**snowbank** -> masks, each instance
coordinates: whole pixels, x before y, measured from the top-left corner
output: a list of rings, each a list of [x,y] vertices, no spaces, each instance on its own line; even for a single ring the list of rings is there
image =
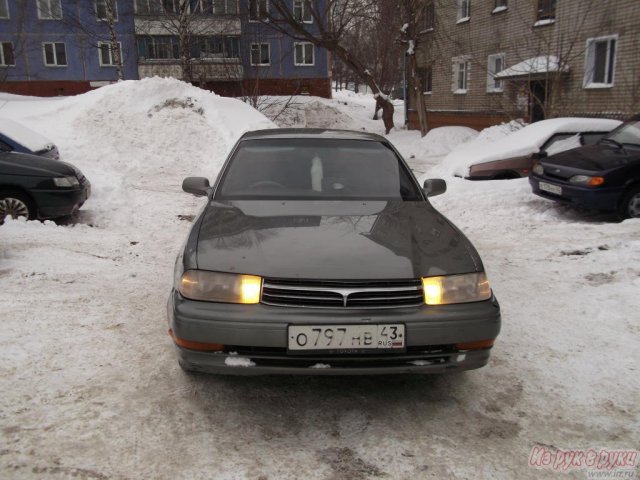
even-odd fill
[[[56,101],[30,99],[33,107],[27,101],[8,103],[0,112],[4,116],[12,116],[31,128],[44,133],[55,141],[60,151],[62,159],[77,166],[92,183],[92,195],[82,210],[92,211],[94,224],[103,225],[135,221],[131,212],[147,200],[143,197],[134,200],[135,192],[146,189],[180,191],[181,178],[191,175],[205,176],[213,180],[232,145],[246,131],[263,128],[275,128],[274,124],[253,108],[236,99],[221,97],[178,80],[158,77],[141,80],[121,82],[80,95]]]
[[[507,133],[513,124],[507,124],[485,134],[481,134],[478,139],[454,150],[445,157],[439,169],[442,174],[466,177],[470,166],[482,163],[519,156],[529,155],[539,151],[543,144],[553,135],[557,133],[565,133],[599,131],[610,131],[622,122],[616,120],[566,117],[547,120],[534,123],[512,133]]]

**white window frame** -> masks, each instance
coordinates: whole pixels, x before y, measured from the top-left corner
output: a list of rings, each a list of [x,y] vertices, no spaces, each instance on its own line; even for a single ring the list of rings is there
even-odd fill
[[[4,4],[6,12],[6,16],[0,16],[0,19],[10,19],[10,12],[8,2],[8,0],[0,0],[0,3]]]
[[[195,10],[198,12],[210,14],[215,15],[237,15],[239,12],[239,6],[240,0],[221,0],[225,3],[224,13],[219,13],[215,12],[215,4],[216,0],[198,0],[196,4]],[[235,11],[230,11],[229,6],[230,1],[235,4]],[[209,6],[211,7],[209,12]]]
[[[61,20],[63,17],[62,4],[62,0],[36,0],[38,19],[43,20]],[[60,17],[53,16],[52,12],[55,10],[52,8],[52,4],[57,4],[60,13]],[[44,2],[48,4],[48,9],[46,13],[41,10],[41,3]],[[45,16],[48,12],[49,16]]]
[[[501,12],[508,10],[508,0],[495,0],[494,7],[494,8],[491,13],[493,14]]]
[[[303,67],[315,66],[315,48],[312,42],[294,42],[294,66],[305,66]],[[298,46],[303,47],[303,58],[306,57],[304,50],[305,46],[310,46],[312,50],[312,63],[298,63],[296,56]]]
[[[154,15],[163,14],[166,12],[158,11],[159,12],[152,11],[152,5],[156,3],[161,3],[161,0],[135,0],[134,5],[134,9],[136,14],[149,15]],[[179,5],[178,0],[172,0],[174,12],[168,12],[168,14],[175,13],[178,9]],[[139,4],[145,5],[140,9]]]
[[[468,92],[470,84],[470,73],[471,65],[470,58],[466,56],[453,58],[453,75],[452,92],[455,94],[465,94]],[[462,85],[460,85],[460,72],[463,72],[463,80]]]
[[[106,1],[109,1],[107,0],[94,0],[96,19],[99,21],[107,21],[106,14],[105,18],[100,18],[98,14],[98,2],[103,1],[101,2],[105,2],[105,13],[106,13]],[[117,0],[113,0],[114,10],[114,21],[118,23],[118,9]]]
[[[259,7],[261,3],[263,0],[248,0],[248,10],[249,8],[248,14],[249,22],[252,23],[258,23],[262,21],[267,21],[268,19],[269,18],[262,19],[260,15],[261,11]],[[253,1],[257,1],[258,3],[258,18],[256,19],[252,19],[251,14],[251,4]],[[265,18],[268,14],[269,8],[269,0],[264,0],[265,3],[265,10],[264,14]]]
[[[615,85],[615,75],[618,52],[618,34],[617,34],[586,39],[584,76],[583,79],[583,88],[587,89],[610,88]],[[595,44],[603,42],[607,42],[607,51],[605,61],[605,82],[597,82],[593,81],[593,76],[595,72]],[[611,64],[611,42],[615,42],[613,62]],[[611,82],[606,81],[611,76]],[[612,71],[608,70],[611,65]]]
[[[250,63],[252,66],[263,67],[271,66],[271,44],[267,42],[255,42],[250,44],[249,54],[250,58]],[[269,63],[253,63],[253,49],[255,45],[260,49],[259,54],[261,59],[261,46],[266,44],[269,58]]]
[[[13,42],[9,41],[0,41],[0,67],[8,67],[15,66],[15,53],[14,49]],[[11,64],[7,64],[6,61],[4,54],[4,45],[6,44],[10,44],[13,55],[14,59],[13,57],[14,62]]]
[[[457,23],[462,23],[466,22],[470,20],[470,16],[471,0],[457,0]]]
[[[486,91],[489,93],[499,93],[504,91],[504,81],[495,78],[495,75],[500,72],[495,70],[495,63],[496,59],[501,59],[502,64],[502,68],[500,71],[504,70],[505,66],[505,53],[498,53],[489,55],[487,61],[487,87]]]
[[[111,42],[98,42],[98,54],[100,67],[114,67],[116,66],[114,62],[113,55],[113,51],[111,47]],[[102,52],[102,46],[106,44],[109,48],[109,56],[111,63],[107,64],[103,63]],[[122,61],[122,46],[121,42],[118,42],[118,48],[120,52],[121,58]]]
[[[299,6],[301,13],[301,20],[295,19],[300,23],[313,24],[313,17],[311,13],[309,0],[293,0],[293,12],[295,17],[296,8]],[[309,14],[310,20],[304,20],[307,9],[309,9]]]
[[[66,50],[66,46],[65,42],[43,42],[42,44],[43,60],[45,67],[62,68],[68,67],[68,56]],[[58,64],[57,54],[55,45],[60,43],[63,44],[65,52],[65,57],[66,63],[62,65],[63,64]],[[53,64],[48,64],[46,57],[46,45],[53,45],[53,52],[55,63]]]

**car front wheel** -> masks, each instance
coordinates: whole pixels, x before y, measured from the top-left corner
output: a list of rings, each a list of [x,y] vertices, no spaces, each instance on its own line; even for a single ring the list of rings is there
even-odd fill
[[[35,205],[31,199],[24,193],[17,191],[0,191],[0,224],[4,222],[5,218],[10,217],[15,219],[19,217],[25,217],[28,219],[34,219],[36,216],[36,210]]]
[[[630,218],[636,218],[640,217],[640,186],[636,186],[626,193],[621,202],[619,211],[619,215],[621,219]]]

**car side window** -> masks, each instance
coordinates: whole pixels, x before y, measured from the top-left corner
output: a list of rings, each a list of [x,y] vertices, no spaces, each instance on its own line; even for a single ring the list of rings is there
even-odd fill
[[[13,148],[9,145],[1,140],[0,141],[0,151],[4,152],[8,152],[13,151]]]

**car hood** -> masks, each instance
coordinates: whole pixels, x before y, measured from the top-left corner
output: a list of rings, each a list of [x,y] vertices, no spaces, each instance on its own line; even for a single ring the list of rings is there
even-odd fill
[[[544,167],[549,167],[566,168],[587,171],[601,172],[625,165],[631,161],[640,159],[640,153],[635,149],[620,149],[613,145],[601,144],[595,144],[566,151],[549,157],[541,161]]]
[[[406,279],[424,276],[473,272],[483,270],[477,253],[465,236],[427,202],[377,201],[230,201],[221,203],[210,202],[200,221],[195,251],[197,268],[205,270],[243,273],[275,278],[351,279]]]
[[[17,175],[50,176],[68,176],[77,174],[77,169],[70,164],[60,161],[34,155],[11,152],[12,153],[4,153],[0,154],[0,167],[3,173]]]

